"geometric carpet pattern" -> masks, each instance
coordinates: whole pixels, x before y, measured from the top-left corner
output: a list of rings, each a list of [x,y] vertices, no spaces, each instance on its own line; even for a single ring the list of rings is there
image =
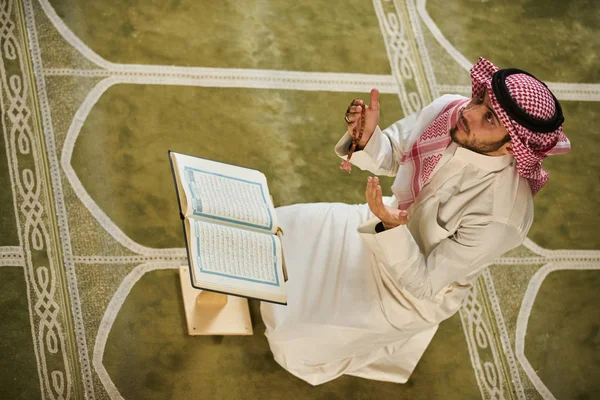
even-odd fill
[[[0,152],[0,352],[0,398],[45,399],[343,398],[348,399],[591,399],[600,397],[600,294],[600,224],[599,137],[594,123],[600,115],[599,9],[592,0],[560,1],[379,0],[334,4],[321,0],[307,3],[287,1],[161,2],[6,0],[0,4],[1,102],[4,152]],[[469,68],[480,54],[500,66],[525,69],[547,82],[563,106],[566,132],[572,143],[572,153],[543,162],[551,181],[535,198],[535,221],[525,243],[494,262],[475,284],[459,313],[443,323],[409,381],[404,386],[345,376],[315,388],[287,373],[271,359],[257,302],[250,301],[253,337],[188,337],[177,272],[186,255],[167,154],[167,149],[258,169],[266,174],[276,205],[313,202],[363,203],[367,173],[356,170],[345,176],[332,149],[345,128],[341,116],[351,98],[366,97],[373,86],[381,90],[382,127],[414,112],[446,92],[470,96]],[[384,178],[384,195],[389,195],[390,178]]]

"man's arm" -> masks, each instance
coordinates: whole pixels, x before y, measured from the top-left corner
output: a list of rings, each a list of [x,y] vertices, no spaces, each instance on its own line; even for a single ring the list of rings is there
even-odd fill
[[[411,148],[423,131],[439,114],[448,103],[462,97],[457,95],[444,95],[434,101],[423,109],[400,120],[391,125],[383,131],[377,126],[366,145],[361,151],[356,151],[351,158],[351,163],[363,170],[367,170],[376,175],[396,176],[403,154]],[[347,156],[352,137],[347,131],[335,147],[336,154],[345,160]]]
[[[492,262],[503,254],[522,243],[525,234],[520,232],[517,228],[495,221],[480,223],[466,224],[460,227],[455,234],[443,240],[425,258],[405,224],[380,233],[375,233],[374,226],[380,221],[374,218],[361,226],[359,231],[375,255],[399,287],[418,299],[440,299],[447,287],[459,279]]]
[[[354,165],[363,170],[367,170],[376,175],[396,176],[395,175],[399,165],[393,163],[394,158],[392,149],[388,140],[382,139],[384,135],[378,126],[377,126],[367,145],[361,150],[355,151],[350,161]],[[351,135],[346,132],[345,134],[335,146],[335,152],[342,159],[346,160],[351,141]]]

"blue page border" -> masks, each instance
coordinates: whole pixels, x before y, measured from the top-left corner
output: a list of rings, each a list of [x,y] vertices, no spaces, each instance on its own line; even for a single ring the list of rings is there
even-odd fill
[[[200,244],[200,240],[198,234],[196,234],[197,247],[198,256],[197,257],[197,264],[201,272],[203,273],[221,276],[236,279],[258,283],[266,284],[279,287],[279,277],[277,273],[277,265],[276,244],[273,235],[268,235],[272,237],[271,238],[273,244],[274,266],[274,275],[276,279],[276,283],[247,278],[211,271],[206,270],[202,268]],[[198,233],[199,229],[198,225],[201,221],[194,220],[195,228],[196,233]],[[219,225],[211,222],[203,221],[201,222],[217,225]],[[227,226],[229,228],[243,230],[243,229]]]
[[[266,200],[263,188],[259,182],[255,182],[220,174],[194,168],[185,166],[184,169],[184,179],[188,186],[192,198],[192,202],[197,201],[200,205],[200,210],[202,210],[202,203],[201,199],[194,196],[194,192],[191,187],[192,183],[186,173],[188,171],[194,171],[239,181],[256,185],[260,187],[261,194],[269,215],[269,222],[268,226],[254,224],[212,215],[196,211],[192,203],[193,214],[206,218],[229,222],[232,223],[257,228],[271,230],[273,226],[273,219],[269,205]]]

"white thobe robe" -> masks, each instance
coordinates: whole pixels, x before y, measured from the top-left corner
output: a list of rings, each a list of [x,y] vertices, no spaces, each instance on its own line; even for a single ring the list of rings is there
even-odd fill
[[[391,382],[406,382],[436,331],[439,323],[457,312],[470,287],[488,264],[522,242],[533,221],[532,195],[527,181],[518,175],[513,156],[494,157],[477,154],[452,143],[445,151],[429,180],[408,210],[409,223],[380,233],[375,233],[375,226],[379,221],[370,211],[367,204],[357,205],[330,203],[301,204],[277,208],[277,215],[284,232],[283,245],[289,277],[287,307],[262,302],[261,311],[270,347],[277,362],[291,373],[313,385],[321,384],[344,374]],[[399,167],[401,157],[448,103],[460,97],[446,94],[419,112],[403,119],[383,131],[377,128],[364,150],[356,152],[350,162],[377,175],[397,176],[392,189],[400,179],[410,179],[411,172]],[[345,159],[351,139],[347,132],[336,145],[336,154]],[[397,206],[395,197],[384,199],[388,205]]]

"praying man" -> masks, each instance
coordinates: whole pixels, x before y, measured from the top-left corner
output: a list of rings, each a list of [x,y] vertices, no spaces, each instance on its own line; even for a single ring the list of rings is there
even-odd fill
[[[347,131],[334,148],[348,170],[350,163],[375,175],[366,182],[366,205],[334,203],[302,204],[277,208],[278,217],[285,234],[283,242],[289,278],[287,307],[262,302],[261,311],[266,327],[266,335],[275,360],[289,372],[315,386],[344,375],[401,383],[408,380],[441,322],[456,313],[475,281],[490,263],[522,243],[533,221],[533,197],[549,179],[542,166],[545,156],[569,152],[570,144],[562,131],[563,116],[560,104],[545,84],[526,72],[516,69],[499,69],[483,57],[471,68],[472,98],[445,94],[415,114],[408,116],[382,131],[377,127],[380,108],[377,89],[371,91],[369,105],[358,99],[353,101],[345,116]],[[377,175],[393,176],[392,197],[383,197]]]

